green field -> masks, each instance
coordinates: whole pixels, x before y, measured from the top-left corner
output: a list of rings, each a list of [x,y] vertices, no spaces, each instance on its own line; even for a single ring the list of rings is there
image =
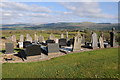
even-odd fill
[[[99,50],[89,51],[78,53],[69,54],[61,57],[50,59],[52,60],[36,62],[28,63],[4,63],[2,66],[3,70],[2,75],[3,78],[117,78],[119,77],[118,70],[118,48],[110,48],[106,49],[103,49]]]

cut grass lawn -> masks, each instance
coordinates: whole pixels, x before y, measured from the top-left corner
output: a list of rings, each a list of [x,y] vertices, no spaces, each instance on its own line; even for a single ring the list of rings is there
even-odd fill
[[[70,54],[56,58],[50,59],[52,60],[36,62],[28,63],[4,63],[2,66],[2,77],[5,78],[118,78],[119,74],[118,73],[118,48],[107,48],[109,49],[105,49],[90,51]]]

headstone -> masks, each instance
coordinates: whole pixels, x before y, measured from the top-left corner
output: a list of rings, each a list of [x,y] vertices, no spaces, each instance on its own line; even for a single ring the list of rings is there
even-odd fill
[[[66,38],[68,41],[68,32],[66,32]]]
[[[16,42],[16,36],[15,35],[11,35],[13,36],[11,37],[13,42]]]
[[[49,37],[50,40],[54,40],[55,38],[55,36],[51,33]]]
[[[81,44],[84,45],[85,45],[85,36],[83,34],[82,37]]]
[[[61,34],[61,38],[64,38],[64,34]]]
[[[34,41],[38,42],[36,41],[38,41],[38,36],[36,32],[34,35]]]
[[[53,40],[46,40],[46,43],[55,43],[55,41]]]
[[[24,42],[24,35],[20,35],[20,42]]]
[[[59,40],[59,46],[61,47],[62,46],[66,46],[67,44],[67,40],[64,38],[60,39]]]
[[[67,41],[67,46],[69,46],[73,47],[74,43],[74,39],[73,38]]]
[[[26,52],[27,56],[30,56],[41,55],[41,46],[39,45],[31,45],[26,47]]]
[[[19,48],[23,48],[23,42],[18,42],[19,46]]]
[[[116,45],[115,42],[115,30],[114,32],[115,28],[112,28],[112,32],[110,32],[110,46],[113,47]]]
[[[26,36],[26,41],[28,41],[32,42],[32,38],[28,33]]]
[[[33,44],[29,41],[24,41],[23,44],[23,48],[26,48],[27,46]]]
[[[99,44],[100,48],[104,48],[104,42],[102,37],[100,36],[99,40]]]
[[[39,42],[45,42],[44,38],[41,34],[38,39]]]
[[[57,37],[55,40],[55,43],[59,43],[59,39]]]
[[[48,53],[52,53],[59,52],[59,44],[58,43],[54,43],[52,44],[48,44]]]
[[[98,40],[97,35],[94,31],[92,34],[92,40],[91,38],[92,43],[92,47],[93,49],[98,48]]]
[[[14,47],[13,43],[5,43],[6,52],[5,53],[7,54],[14,53]]]
[[[73,51],[80,51],[81,49],[81,36],[79,32],[78,32],[77,36],[74,37],[74,44]]]

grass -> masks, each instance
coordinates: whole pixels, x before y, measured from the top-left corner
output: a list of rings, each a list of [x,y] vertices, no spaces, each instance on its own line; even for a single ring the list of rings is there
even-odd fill
[[[26,63],[4,63],[2,66],[3,70],[2,75],[3,78],[117,78],[119,77],[118,70],[118,48],[107,48],[109,49],[104,49],[92,51],[77,53],[70,54],[56,58],[50,59],[52,60],[36,62]]]

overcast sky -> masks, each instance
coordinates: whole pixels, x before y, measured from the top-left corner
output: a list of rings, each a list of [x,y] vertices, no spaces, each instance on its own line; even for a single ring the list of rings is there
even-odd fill
[[[0,19],[1,21],[2,19],[2,23],[5,24],[22,23],[36,23],[38,24],[45,23],[64,22],[89,22],[106,23],[117,23],[118,21],[118,3],[116,2],[4,2],[0,3],[0,16],[1,14]]]

